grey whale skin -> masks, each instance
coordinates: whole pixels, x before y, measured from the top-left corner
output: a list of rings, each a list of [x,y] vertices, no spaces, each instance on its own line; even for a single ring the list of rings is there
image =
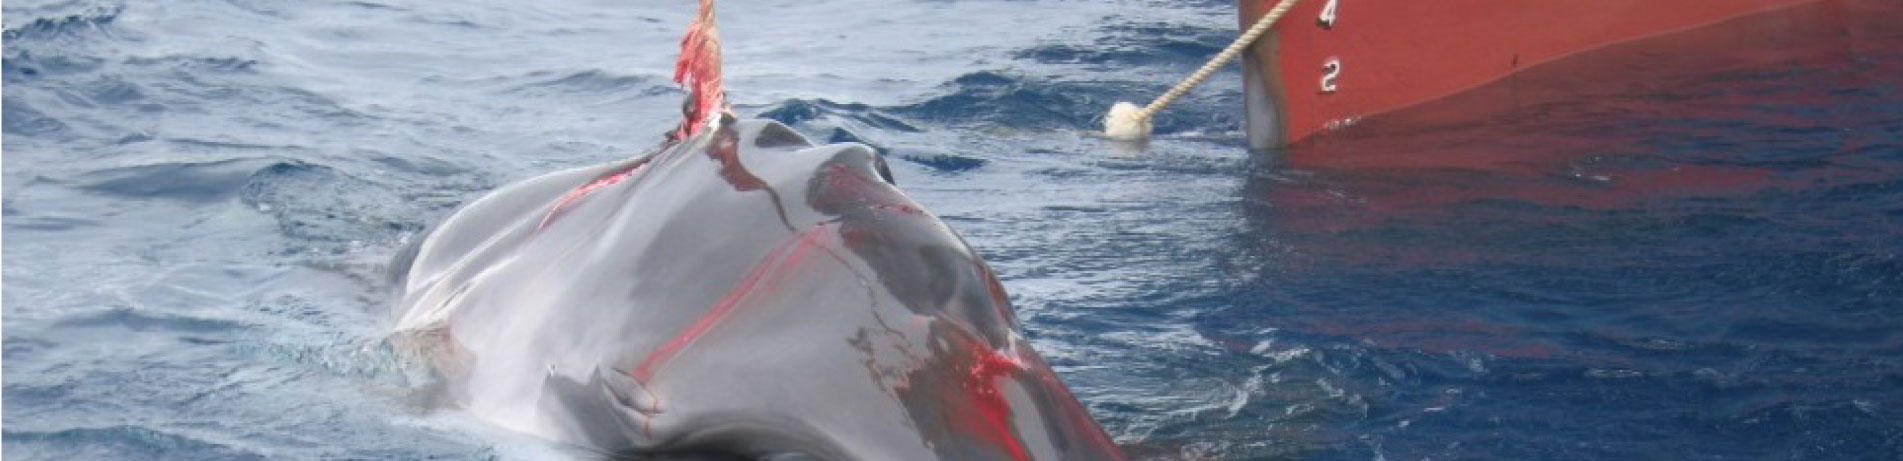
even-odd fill
[[[642,158],[552,173],[503,187],[461,208],[400,252],[392,263],[396,341],[428,363],[441,384],[436,397],[494,425],[556,441],[580,451],[614,457],[685,456],[891,460],[950,459],[1121,459],[1116,447],[1024,338],[999,283],[978,256],[938,218],[924,211],[893,185],[880,157],[859,143],[817,146],[776,121],[730,121]]]

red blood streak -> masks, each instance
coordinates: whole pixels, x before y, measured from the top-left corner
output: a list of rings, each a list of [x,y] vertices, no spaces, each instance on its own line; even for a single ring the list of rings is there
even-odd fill
[[[888,204],[876,205],[874,208],[876,209],[895,212],[912,215],[922,215],[923,211],[916,207],[905,204],[898,204]]]
[[[758,263],[721,299],[691,325],[652,353],[630,373],[640,384],[649,382],[655,371],[723,320],[738,306],[751,295],[763,290],[758,289],[763,283],[769,291],[785,275],[786,269],[797,265],[810,247],[819,244],[818,238],[827,227],[822,224],[803,232],[793,241],[774,248]]]
[[[626,170],[597,179],[563,195],[549,211],[537,226],[538,230],[547,226],[550,221],[573,202],[595,191],[626,179],[646,166],[645,162]]]
[[[966,377],[963,389],[969,394],[965,397],[976,406],[978,419],[962,418],[960,422],[975,435],[1009,452],[1013,460],[1023,461],[1028,459],[1028,454],[1011,429],[1010,417],[1012,410],[997,386],[997,379],[1024,370],[1023,364],[1016,359],[990,348],[981,341],[965,339],[960,341],[974,358],[974,362]]]

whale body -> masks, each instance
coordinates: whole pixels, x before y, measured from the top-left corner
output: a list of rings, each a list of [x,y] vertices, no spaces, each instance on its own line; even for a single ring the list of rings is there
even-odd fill
[[[1120,459],[1117,448],[1024,338],[1001,285],[972,249],[945,224],[898,190],[878,154],[859,143],[817,146],[777,121],[729,121],[635,159],[551,173],[504,187],[465,205],[408,245],[392,262],[394,336],[428,363],[441,384],[439,398],[488,423],[606,456],[862,459]]]

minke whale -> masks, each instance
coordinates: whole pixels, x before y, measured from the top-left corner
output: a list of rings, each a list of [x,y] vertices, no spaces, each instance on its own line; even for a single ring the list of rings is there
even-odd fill
[[[406,246],[391,264],[396,342],[428,364],[441,400],[487,422],[606,457],[922,460],[1120,460],[1119,450],[1024,338],[1002,286],[971,248],[942,221],[905,196],[876,152],[861,144],[815,145],[786,126],[771,122],[724,120],[635,159],[556,172],[503,187],[462,207]]]

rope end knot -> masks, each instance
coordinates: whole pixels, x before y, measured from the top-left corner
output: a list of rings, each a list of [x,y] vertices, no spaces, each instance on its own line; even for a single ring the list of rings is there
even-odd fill
[[[1121,141],[1136,141],[1148,138],[1152,130],[1152,122],[1141,107],[1129,102],[1118,102],[1112,106],[1104,120],[1104,135],[1109,139]]]

